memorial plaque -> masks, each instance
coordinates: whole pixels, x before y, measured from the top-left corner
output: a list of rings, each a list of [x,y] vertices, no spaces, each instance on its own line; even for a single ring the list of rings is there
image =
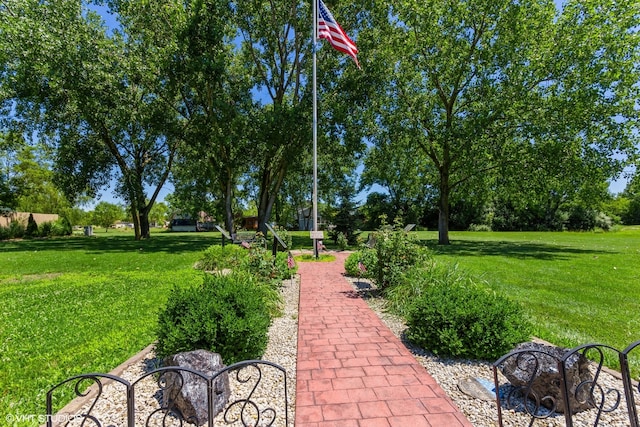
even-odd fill
[[[223,237],[231,241],[232,241],[232,237],[229,235],[227,231],[222,228],[218,225],[214,225],[215,228],[221,233]]]
[[[287,249],[287,246],[277,233],[270,224],[265,224],[267,228],[274,236],[274,237],[277,241],[282,247],[283,249]]]
[[[493,382],[480,378],[466,377],[458,381],[458,388],[464,393],[472,397],[486,401],[496,400],[495,389]]]
[[[310,231],[310,237],[311,239],[320,240],[324,239],[324,232],[322,231]]]

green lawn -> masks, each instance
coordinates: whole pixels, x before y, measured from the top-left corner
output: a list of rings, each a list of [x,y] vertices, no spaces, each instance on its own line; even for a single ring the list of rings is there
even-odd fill
[[[91,372],[107,372],[153,341],[157,314],[172,287],[198,283],[201,274],[191,268],[205,248],[221,242],[219,233],[155,233],[149,241],[135,242],[131,233],[97,230],[96,236],[11,242],[0,242],[0,425],[4,425],[7,415],[41,415],[44,411],[45,393],[52,386],[72,375]],[[537,325],[536,335],[553,343],[569,347],[590,342],[601,342],[620,349],[640,338],[640,227],[609,233],[513,233],[451,232],[451,246],[437,246],[437,232],[418,232],[420,237],[433,249],[437,258],[453,262],[524,304],[528,313]],[[296,232],[292,234],[295,249],[312,249],[308,232]],[[640,372],[636,357],[634,371]],[[331,242],[325,238],[325,244],[332,249]]]
[[[535,335],[557,345],[569,347],[595,342],[605,344],[621,350],[640,338],[640,227],[629,227],[620,231],[605,233],[546,233],[522,232],[502,233],[480,232],[452,232],[450,246],[438,246],[436,232],[420,232],[420,236],[435,251],[437,259],[447,260],[487,282],[492,288],[503,292],[523,304],[536,326]],[[632,370],[640,374],[640,358],[635,354]],[[609,359],[608,364],[618,366],[617,360]]]
[[[110,232],[93,238],[77,237],[61,239],[12,242],[0,242],[0,425],[5,425],[8,416],[44,415],[45,393],[50,387],[73,375],[92,372],[108,372],[153,341],[157,314],[172,286],[196,283],[201,275],[191,268],[205,247],[220,242],[218,233],[155,234],[150,241],[135,242],[131,233]],[[37,424],[36,419],[31,423],[15,423],[21,426]]]

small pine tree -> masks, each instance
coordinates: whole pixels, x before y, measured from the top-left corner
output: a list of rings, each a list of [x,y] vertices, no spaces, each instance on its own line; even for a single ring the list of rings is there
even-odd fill
[[[34,215],[30,213],[25,233],[26,238],[27,237],[33,237],[38,236],[38,226],[33,216]]]

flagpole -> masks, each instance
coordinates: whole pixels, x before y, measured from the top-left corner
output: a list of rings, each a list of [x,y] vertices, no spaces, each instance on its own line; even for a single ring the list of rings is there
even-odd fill
[[[317,115],[317,87],[316,82],[317,74],[316,59],[317,37],[317,12],[318,0],[312,0],[313,4],[313,35],[312,39],[313,61],[313,74],[312,78],[313,92],[313,189],[312,193],[313,215],[313,231],[317,233],[318,229],[318,216],[317,197],[318,193],[317,182]],[[318,242],[314,236],[313,240],[314,254],[315,258],[319,259]]]

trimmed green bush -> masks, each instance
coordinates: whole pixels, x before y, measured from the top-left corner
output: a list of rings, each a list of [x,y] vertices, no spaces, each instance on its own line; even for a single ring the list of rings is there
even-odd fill
[[[245,249],[237,245],[225,245],[224,247],[219,245],[212,245],[204,251],[202,256],[198,261],[196,265],[197,268],[205,271],[219,271],[225,269],[235,269],[245,263],[248,256],[248,251]]]
[[[353,253],[349,255],[345,261],[345,268],[347,275],[354,277],[371,278],[377,262],[376,250],[365,248]],[[363,265],[366,271],[361,271],[358,265],[360,261]]]
[[[219,353],[227,365],[244,360],[260,358],[266,348],[268,337],[267,333],[270,322],[270,308],[273,304],[273,295],[266,285],[245,272],[234,272],[228,275],[206,274],[202,286],[187,288],[174,288],[169,297],[166,306],[159,314],[158,323],[156,352],[161,357],[182,352],[203,349]]]
[[[407,318],[407,338],[417,345],[432,352],[436,355],[487,360],[494,360],[513,349],[517,344],[529,340],[531,328],[521,307],[506,297],[484,288],[468,278],[462,281],[456,280],[457,274],[451,274],[448,280],[433,283],[429,286],[421,287],[421,293],[409,307]]]

